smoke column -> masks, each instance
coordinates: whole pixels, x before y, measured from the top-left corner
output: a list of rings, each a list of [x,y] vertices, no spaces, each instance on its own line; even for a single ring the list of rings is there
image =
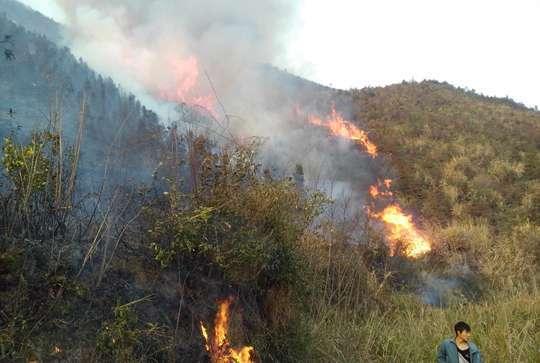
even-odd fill
[[[259,136],[267,139],[262,154],[263,164],[281,176],[290,175],[300,163],[303,169],[306,186],[323,190],[350,206],[341,213],[351,216],[361,211],[367,187],[375,181],[370,158],[360,155],[350,143],[335,140],[326,133],[302,126],[307,120],[299,121],[293,128],[293,107],[299,103],[305,112],[326,115],[335,99],[334,91],[313,85],[299,87],[293,77],[269,80],[261,71],[261,64],[287,65],[280,63],[285,53],[287,37],[293,32],[297,20],[298,2],[279,0],[256,1],[250,0],[187,0],[183,1],[167,0],[56,0],[66,14],[66,40],[76,55],[81,57],[100,73],[110,76],[164,117],[170,116],[171,104],[183,102],[218,111],[218,118],[223,116],[205,72],[210,76],[214,87],[228,114],[234,115],[227,126],[237,136]],[[345,96],[338,110],[345,112],[350,106]]]
[[[225,98],[248,79],[249,70],[255,65],[263,63],[275,63],[284,51],[286,36],[293,25],[298,7],[290,1],[280,0],[254,1],[250,0],[182,0],[56,0],[66,15],[67,30],[66,39],[76,55],[81,57],[99,72],[110,76],[124,87],[155,107],[162,101],[183,102],[209,107],[215,106],[211,89],[205,76],[205,70],[210,75],[218,92]]]

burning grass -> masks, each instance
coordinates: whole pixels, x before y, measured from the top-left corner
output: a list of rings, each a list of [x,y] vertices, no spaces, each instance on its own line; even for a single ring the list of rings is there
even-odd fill
[[[345,120],[341,114],[337,112],[334,105],[333,105],[330,113],[327,118],[323,119],[314,115],[308,115],[308,121],[314,125],[326,128],[330,131],[332,135],[344,138],[350,140],[359,144],[363,150],[364,150],[372,157],[377,157],[377,146],[372,142],[370,140],[367,133],[356,126],[349,121]]]
[[[103,193],[85,203],[100,203],[89,211],[76,206],[84,205],[73,195],[63,197],[74,201],[73,208],[51,208],[57,195],[55,190],[71,190],[65,186],[72,178],[58,178],[55,167],[61,154],[49,146],[40,148],[9,143],[5,161],[9,167],[8,177],[12,176],[13,188],[1,195],[1,203],[19,213],[1,215],[0,224],[6,236],[0,242],[0,306],[0,359],[48,360],[60,355],[71,358],[78,356],[85,361],[199,361],[208,358],[214,362],[254,361],[254,350],[264,359],[271,356],[280,361],[301,357],[305,347],[293,345],[286,349],[284,340],[307,335],[307,331],[297,329],[296,318],[301,309],[304,264],[295,243],[318,214],[323,200],[317,195],[302,197],[289,181],[266,181],[260,177],[254,158],[256,149],[251,145],[232,145],[212,153],[213,146],[207,139],[188,135],[186,158],[193,176],[186,185],[166,174],[178,166],[173,162],[171,169],[160,170],[167,189],[103,188]],[[236,305],[247,311],[245,336],[257,343],[252,347],[235,348],[231,343],[228,327],[231,300],[220,301],[214,326],[202,325],[207,334],[206,350],[199,333],[192,332],[191,323],[209,315],[204,306],[213,306],[219,295],[231,293],[239,297]],[[270,319],[270,312],[286,306],[290,313],[277,320]],[[28,163],[16,161],[26,157],[44,161],[33,164],[38,172],[26,172]],[[175,158],[164,153],[163,169]],[[71,169],[64,165],[63,172],[69,176]],[[61,353],[55,349],[61,342]]]
[[[230,297],[225,299],[218,301],[218,310],[215,317],[213,326],[210,335],[209,331],[203,322],[200,322],[201,332],[205,342],[205,347],[209,354],[212,363],[250,363],[254,362],[254,348],[250,346],[246,346],[239,348],[233,348],[229,340],[230,336],[229,328],[230,314],[230,307],[234,300]]]
[[[379,221],[383,224],[391,255],[396,253],[398,246],[404,245],[403,251],[407,257],[417,258],[422,256],[432,250],[432,242],[425,234],[421,232],[416,224],[415,225],[412,215],[405,213],[391,190],[392,179],[385,179],[371,186],[368,191],[373,203],[367,207],[367,215],[373,219]],[[369,139],[368,134],[350,121],[345,120],[341,114],[337,112],[333,104],[330,113],[325,120],[312,114],[307,116],[307,120],[314,125],[328,129],[331,134],[351,141],[359,145],[361,150],[366,152],[373,158],[377,157],[377,146]],[[382,204],[380,203],[384,202],[384,207],[379,211],[373,210]],[[302,113],[297,108],[297,114]]]
[[[485,139],[465,141],[469,134],[499,133],[472,123],[448,130],[450,109],[438,115],[445,123],[433,128],[425,119],[419,126],[415,118],[384,124],[396,110],[381,108],[375,90],[363,105],[372,130],[386,130],[369,136],[377,140],[377,153],[390,150],[401,175],[397,187],[387,178],[370,187],[374,217],[386,225],[386,236],[367,227],[360,244],[351,244],[347,230],[333,221],[318,217],[327,200],[319,194],[302,194],[288,181],[268,180],[259,175],[254,145],[232,145],[218,150],[206,138],[188,134],[181,140],[187,151],[182,155],[176,145],[164,145],[157,183],[152,188],[106,187],[91,196],[76,195],[76,160],[60,153],[58,136],[35,138],[27,146],[9,142],[4,167],[9,187],[1,191],[0,225],[0,360],[149,361],[249,361],[258,358],[266,362],[389,362],[430,361],[440,340],[452,334],[451,327],[456,320],[466,320],[473,326],[473,336],[487,360],[536,362],[538,358],[540,304],[537,285],[540,259],[536,180],[539,175],[537,150],[528,146],[529,134],[509,146]],[[460,276],[472,294],[451,290],[443,308],[424,305],[416,291],[421,276]],[[428,235],[439,242],[428,251],[421,239],[425,237],[406,210],[414,210],[435,222]],[[338,122],[337,134],[352,138],[357,130]],[[361,133],[352,139],[369,153],[371,140]],[[177,177],[178,165],[186,165],[189,174],[181,184]],[[388,238],[393,236],[402,246],[395,251],[388,247]],[[396,192],[405,203],[395,205]],[[234,308],[231,300],[220,298],[235,295]],[[447,103],[435,102],[435,111]],[[423,259],[406,258],[418,253]],[[391,226],[407,226],[392,232]],[[320,118],[319,127],[330,122]]]

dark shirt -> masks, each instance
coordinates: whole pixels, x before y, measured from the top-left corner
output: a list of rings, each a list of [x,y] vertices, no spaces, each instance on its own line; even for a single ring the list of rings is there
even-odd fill
[[[470,354],[470,350],[468,346],[465,350],[462,350],[458,347],[457,346],[458,355],[461,355],[466,361],[470,363],[471,361]]]

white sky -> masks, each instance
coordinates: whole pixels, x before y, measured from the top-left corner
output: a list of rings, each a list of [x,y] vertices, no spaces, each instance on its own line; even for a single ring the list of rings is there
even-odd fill
[[[54,0],[16,0],[29,6],[47,16],[59,22],[63,22],[64,18],[63,13],[61,8],[57,6]]]
[[[297,0],[302,3],[299,22],[289,38],[287,60],[289,70],[318,82],[340,88],[379,86],[410,80],[434,79],[469,88],[488,95],[510,97],[529,106],[540,105],[540,0],[331,0]],[[19,0],[48,15],[62,22],[62,14],[52,0]]]

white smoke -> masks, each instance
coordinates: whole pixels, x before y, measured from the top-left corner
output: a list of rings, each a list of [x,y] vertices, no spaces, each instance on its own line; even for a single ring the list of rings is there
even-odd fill
[[[255,65],[263,63],[274,63],[285,51],[285,38],[295,22],[297,7],[293,1],[279,0],[254,1],[250,0],[182,0],[57,0],[57,4],[65,11],[67,38],[74,53],[99,72],[108,75],[147,102],[151,100],[185,101],[206,106],[215,102],[205,72],[209,74],[217,90],[225,98],[249,77],[249,70]],[[151,102],[154,107],[159,102]]]
[[[291,77],[270,81],[261,74],[259,65],[267,63],[281,65],[280,60],[285,58],[287,37],[295,28],[299,2],[286,0],[182,0],[56,0],[66,14],[67,38],[74,53],[99,72],[110,76],[163,116],[167,116],[172,101],[198,104],[218,110],[220,119],[223,113],[215,98],[207,73],[228,113],[240,117],[230,117],[228,126],[231,132],[240,136],[260,136],[267,139],[262,156],[263,163],[283,175],[294,171],[297,164],[303,165],[307,186],[323,190],[340,201],[353,200],[350,204],[353,212],[360,210],[364,202],[363,195],[369,184],[374,182],[372,166],[349,143],[337,142],[325,132],[316,132],[310,127],[291,127],[292,110],[298,103],[307,112],[321,112],[326,115],[335,96],[334,92],[314,85],[300,86],[294,82],[303,83]]]

